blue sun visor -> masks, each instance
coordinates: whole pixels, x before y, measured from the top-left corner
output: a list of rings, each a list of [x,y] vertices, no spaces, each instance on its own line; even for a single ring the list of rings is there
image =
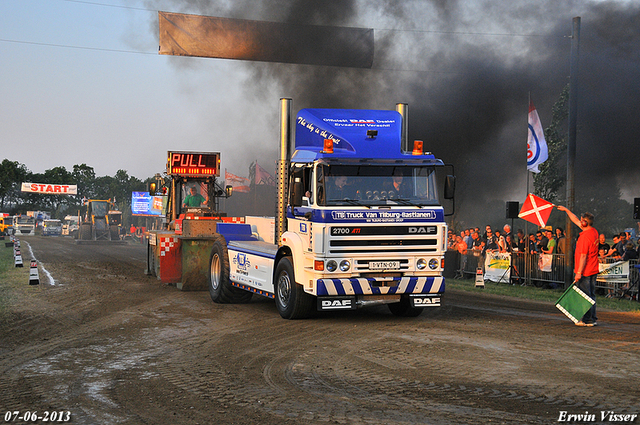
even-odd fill
[[[402,117],[398,112],[389,110],[357,110],[335,109],[303,109],[298,113],[296,121],[295,142],[296,151],[292,157],[292,161],[310,161],[321,158],[343,158],[400,159],[407,158],[407,154],[402,152],[401,141]],[[332,139],[333,153],[325,149],[325,139]]]

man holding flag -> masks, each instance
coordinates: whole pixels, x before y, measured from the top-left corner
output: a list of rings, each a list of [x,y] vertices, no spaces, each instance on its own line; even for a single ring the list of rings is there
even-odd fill
[[[564,206],[557,206],[558,210],[565,212],[572,222],[579,226],[582,231],[579,236],[576,244],[575,253],[574,270],[575,276],[573,282],[595,302],[585,314],[582,319],[575,324],[579,326],[597,326],[595,298],[595,290],[596,278],[599,271],[598,253],[599,239],[599,232],[592,226],[594,217],[590,212],[585,212],[581,215],[580,219],[573,213]]]

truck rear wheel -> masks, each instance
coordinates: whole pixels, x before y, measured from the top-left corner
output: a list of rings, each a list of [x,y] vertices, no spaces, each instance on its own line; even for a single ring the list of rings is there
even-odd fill
[[[215,303],[247,303],[251,298],[253,293],[234,287],[229,280],[229,275],[230,267],[226,242],[222,236],[216,234],[216,238],[213,243],[210,259],[210,263],[208,285],[211,298]]]
[[[301,319],[311,317],[314,313],[315,297],[305,292],[302,287],[296,283],[294,273],[291,257],[283,257],[277,265],[275,276],[275,296],[276,306],[281,316],[286,319]]]
[[[389,309],[393,315],[401,317],[416,317],[420,315],[425,308],[421,308],[411,307],[411,303],[408,295],[405,294],[401,296],[401,300],[400,302],[388,304]]]

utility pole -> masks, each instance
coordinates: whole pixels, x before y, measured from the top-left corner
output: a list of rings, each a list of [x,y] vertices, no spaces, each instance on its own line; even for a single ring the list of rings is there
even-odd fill
[[[579,56],[580,32],[581,17],[573,17],[573,27],[571,48],[570,65],[569,104],[569,117],[567,153],[567,186],[566,190],[567,208],[574,213],[575,203],[575,190],[574,171],[576,151],[577,116],[578,96]],[[566,254],[565,281],[568,285],[572,282],[574,265],[573,223],[567,216],[566,233],[568,251]]]

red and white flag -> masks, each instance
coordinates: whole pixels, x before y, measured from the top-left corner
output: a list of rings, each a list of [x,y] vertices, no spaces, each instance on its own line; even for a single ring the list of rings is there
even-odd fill
[[[238,176],[228,172],[225,168],[225,184],[232,186],[234,191],[247,193],[250,191],[249,184],[250,184],[249,179]]]
[[[527,169],[532,172],[539,173],[538,166],[548,159],[548,148],[544,136],[543,128],[536,109],[531,100],[529,105],[528,124],[527,157]]]
[[[268,185],[275,186],[275,179],[263,168],[256,161],[255,166],[255,184],[260,185]]]
[[[529,194],[522,207],[518,217],[533,223],[541,227],[545,227],[554,205],[552,203],[545,200],[532,194]]]

